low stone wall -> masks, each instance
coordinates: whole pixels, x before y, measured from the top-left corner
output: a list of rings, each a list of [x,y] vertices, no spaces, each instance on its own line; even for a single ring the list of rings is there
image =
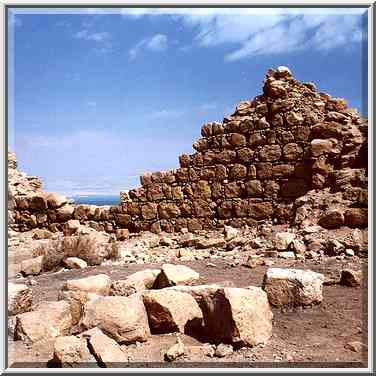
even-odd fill
[[[68,220],[76,219],[98,230],[111,232],[120,227],[135,232],[143,230],[174,232],[186,227],[191,231],[220,227],[226,224],[237,227],[247,224],[252,226],[261,220],[272,219],[281,223],[288,223],[294,215],[294,200],[311,190],[329,187],[334,191],[342,191],[355,207],[367,207],[367,123],[356,110],[347,108],[345,101],[317,91],[313,83],[301,83],[294,79],[288,69],[281,67],[267,73],[263,89],[264,93],[251,101],[241,102],[232,115],[224,119],[222,123],[215,122],[206,124],[201,129],[201,137],[192,146],[197,152],[191,155],[184,154],[179,157],[180,168],[170,171],[149,173],[141,176],[141,187],[129,191],[129,195],[121,192],[121,205],[109,207],[97,207],[89,205],[71,206],[62,198],[52,194],[38,193],[31,196],[15,198],[15,221],[22,230],[32,227],[47,227],[54,231],[62,229]]]

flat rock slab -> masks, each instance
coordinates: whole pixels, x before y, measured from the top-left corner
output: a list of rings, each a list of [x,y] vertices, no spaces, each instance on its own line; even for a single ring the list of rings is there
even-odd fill
[[[120,343],[133,343],[137,341],[146,341],[150,334],[150,330],[146,311],[141,297],[138,293],[128,297],[114,296],[102,297],[88,302],[84,307],[84,313],[79,325],[84,329],[90,329],[97,327],[114,339]]]
[[[97,274],[99,275],[90,276],[85,278],[72,280],[68,280],[63,286],[63,290],[79,291],[83,291],[96,294],[105,296],[109,294],[110,289],[111,285],[111,278],[105,274]]]
[[[8,286],[8,315],[15,315],[30,311],[32,307],[32,303],[33,299],[32,292],[31,288],[23,284],[19,284],[9,283]]]
[[[143,293],[143,300],[146,308],[151,329],[153,333],[185,332],[189,333],[190,331],[199,329],[202,324],[203,315],[196,301],[190,294],[182,292],[166,289],[160,290],[150,290]]]
[[[322,303],[321,302],[323,298],[322,292],[322,288],[325,277],[321,274],[309,270],[305,271],[297,269],[291,269],[271,268],[266,271],[263,282],[263,289],[266,291],[270,304],[277,307],[290,307],[303,306]]]

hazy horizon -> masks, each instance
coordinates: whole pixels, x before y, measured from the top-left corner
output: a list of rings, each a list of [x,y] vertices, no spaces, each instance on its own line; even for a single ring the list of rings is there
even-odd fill
[[[192,144],[199,136],[202,124],[209,121],[220,121],[234,110],[237,102],[250,99],[262,93],[262,81],[267,70],[281,65],[289,66],[297,80],[314,82],[319,90],[347,100],[350,105],[366,115],[367,70],[365,53],[367,44],[366,8],[352,9],[311,9],[307,8],[185,9],[86,9],[79,10],[9,9],[9,40],[8,49],[9,83],[8,95],[9,117],[9,148],[16,152],[20,170],[41,177],[46,191],[58,192],[67,196],[82,195],[116,195],[139,185],[139,176],[148,171],[166,170],[178,167],[178,156],[183,153],[193,153]]]

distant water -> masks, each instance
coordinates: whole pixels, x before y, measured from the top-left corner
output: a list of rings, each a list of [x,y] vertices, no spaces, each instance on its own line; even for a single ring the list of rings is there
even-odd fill
[[[74,200],[75,205],[76,204],[85,204],[101,206],[108,205],[116,205],[120,203],[120,195],[79,195],[75,196],[72,196],[68,198]]]

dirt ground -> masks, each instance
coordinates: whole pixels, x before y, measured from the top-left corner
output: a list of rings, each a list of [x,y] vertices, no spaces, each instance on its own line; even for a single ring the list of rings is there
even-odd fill
[[[367,344],[367,260],[358,258],[340,259],[333,257],[318,262],[310,259],[306,261],[274,259],[273,267],[291,267],[311,270],[323,273],[329,281],[338,282],[341,270],[345,268],[363,269],[363,285],[359,287],[348,287],[330,283],[323,285],[323,303],[317,306],[287,311],[273,308],[273,334],[268,343],[252,348],[237,349],[233,354],[224,358],[208,357],[199,348],[202,342],[186,335],[178,334],[184,344],[189,347],[185,355],[172,363],[164,362],[163,357],[167,349],[176,343],[177,334],[153,335],[146,343],[138,343],[122,347],[128,356],[128,363],[114,366],[125,367],[300,367],[367,367],[367,351],[355,352],[345,348],[346,343],[357,341]],[[158,268],[158,264],[127,265],[90,267],[83,270],[66,270],[56,273],[47,273],[31,278],[37,282],[33,287],[34,303],[57,300],[57,295],[64,281],[100,273],[106,273],[113,279],[122,279],[134,272],[149,268]],[[209,260],[215,266],[207,266],[208,260],[183,262],[177,261],[198,271],[201,277],[197,284],[201,284],[230,281],[237,287],[253,286],[261,286],[267,266],[258,266],[252,269],[242,266],[232,266],[223,259]],[[8,336],[9,367],[46,367],[53,354],[53,343],[46,342],[31,346],[26,345],[21,341],[14,341]],[[25,283],[27,278],[13,280]]]

